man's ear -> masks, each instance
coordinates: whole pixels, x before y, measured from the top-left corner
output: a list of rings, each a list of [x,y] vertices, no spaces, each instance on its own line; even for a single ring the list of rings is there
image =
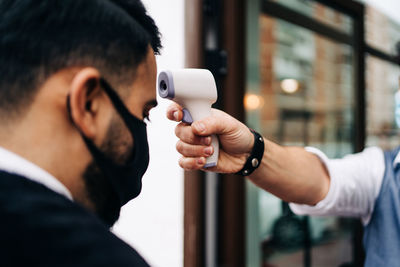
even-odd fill
[[[96,117],[101,99],[102,91],[100,87],[100,73],[95,68],[84,68],[77,73],[72,80],[69,95],[69,101],[71,118],[75,124],[86,137],[93,139],[97,131]]]

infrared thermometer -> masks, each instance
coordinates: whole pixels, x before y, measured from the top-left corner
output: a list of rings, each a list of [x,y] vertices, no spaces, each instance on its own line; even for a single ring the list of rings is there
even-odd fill
[[[158,92],[160,96],[174,101],[183,107],[183,117],[182,121],[189,124],[207,117],[211,115],[211,105],[217,101],[217,90],[214,78],[211,72],[205,69],[179,69],[177,70],[167,70],[160,73],[158,77]],[[219,142],[216,135],[212,135],[212,144],[214,151],[213,155],[207,158],[205,168],[213,167],[217,165],[219,152]]]

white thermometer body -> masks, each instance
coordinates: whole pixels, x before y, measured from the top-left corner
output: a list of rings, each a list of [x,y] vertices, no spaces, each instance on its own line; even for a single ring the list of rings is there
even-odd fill
[[[179,69],[177,70],[169,70],[161,72],[158,77],[158,92],[161,97],[170,99],[182,106],[184,115],[182,121],[189,124],[202,119],[211,115],[211,105],[217,101],[217,90],[214,78],[211,72],[205,69]],[[214,151],[213,155],[207,158],[205,168],[213,167],[217,165],[219,152],[219,142],[216,135],[212,135],[212,144]]]

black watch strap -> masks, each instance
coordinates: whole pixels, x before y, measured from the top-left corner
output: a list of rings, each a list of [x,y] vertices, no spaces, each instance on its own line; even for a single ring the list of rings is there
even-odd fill
[[[259,166],[261,162],[264,152],[264,140],[262,136],[258,133],[252,129],[250,129],[254,136],[254,145],[250,155],[246,161],[243,168],[238,172],[236,174],[244,176],[248,176],[256,170]]]

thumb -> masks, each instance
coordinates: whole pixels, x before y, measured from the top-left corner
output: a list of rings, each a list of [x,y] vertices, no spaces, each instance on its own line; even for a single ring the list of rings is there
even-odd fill
[[[194,134],[201,136],[207,136],[215,134],[221,134],[225,132],[226,132],[227,128],[228,128],[227,121],[222,118],[223,117],[217,116],[211,116],[204,118],[204,119],[193,122],[191,126]]]

